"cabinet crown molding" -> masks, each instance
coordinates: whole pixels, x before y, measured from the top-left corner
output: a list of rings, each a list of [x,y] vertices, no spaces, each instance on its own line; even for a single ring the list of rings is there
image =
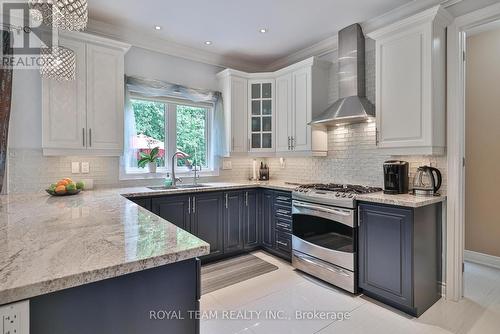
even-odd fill
[[[123,53],[127,53],[131,47],[131,45],[126,43],[103,37],[91,34],[79,32],[69,31],[64,31],[66,32],[60,33],[60,37],[66,38],[67,39],[71,39],[88,43],[103,45],[109,47],[118,49],[123,51]]]
[[[379,29],[369,33],[366,35],[370,38],[376,40],[394,32],[402,29],[406,29],[413,26],[417,26],[425,23],[429,23],[434,22],[438,24],[443,27],[448,26],[453,20],[453,16],[445,9],[441,6],[436,6],[421,12],[417,14],[402,20]]]
[[[305,67],[310,67],[317,66],[326,69],[328,69],[333,63],[329,61],[322,60],[315,56],[309,58],[294,64],[273,72],[269,72],[249,73],[237,70],[231,69],[227,69],[220,72],[216,75],[218,79],[224,78],[230,76],[235,76],[247,79],[275,79],[278,77],[283,75]]]

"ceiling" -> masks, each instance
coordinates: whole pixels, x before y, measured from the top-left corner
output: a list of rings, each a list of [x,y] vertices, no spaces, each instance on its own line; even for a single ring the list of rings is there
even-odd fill
[[[89,14],[91,19],[120,27],[142,31],[160,38],[243,62],[247,62],[260,65],[268,65],[284,57],[337,34],[338,30],[353,23],[367,21],[413,0],[256,0],[249,1],[235,0],[141,0],[89,0]],[[265,28],[269,31],[264,34],[259,32],[259,28]],[[204,41],[212,41],[212,45],[206,46]],[[153,29],[157,25],[162,27],[159,31]]]

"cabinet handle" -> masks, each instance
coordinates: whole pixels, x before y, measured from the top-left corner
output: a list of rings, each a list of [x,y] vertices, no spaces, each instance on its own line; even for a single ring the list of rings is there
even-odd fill
[[[245,206],[248,207],[248,192],[246,192],[245,195]]]
[[[228,209],[228,195],[226,192],[225,197],[225,208]]]
[[[291,140],[291,150],[295,150],[295,145],[294,141],[295,143],[295,139],[292,135]]]
[[[290,229],[290,226],[282,223],[276,223],[277,226],[285,229]]]
[[[192,200],[192,212],[195,213],[196,213],[196,197],[193,197]]]
[[[289,211],[284,210],[280,209],[278,209],[277,212],[279,214],[285,215],[289,215],[290,214]]]
[[[380,145],[379,144],[379,132],[377,128],[376,133],[376,146]]]
[[[232,140],[231,147],[234,152],[234,140],[235,142],[234,137],[232,137]]]
[[[285,243],[280,241],[276,241],[277,244],[283,246],[288,247],[288,243]]]
[[[289,136],[288,136],[288,150],[291,150],[291,143],[290,145],[291,141],[291,137]]]
[[[86,146],[85,137],[85,128],[82,128],[82,131],[83,142],[82,144],[84,148]]]
[[[89,146],[92,147],[92,130],[90,127],[89,132]]]
[[[191,214],[191,197],[188,197],[188,214]]]

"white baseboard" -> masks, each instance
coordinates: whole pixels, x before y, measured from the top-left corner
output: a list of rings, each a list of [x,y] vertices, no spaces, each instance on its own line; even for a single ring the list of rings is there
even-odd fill
[[[467,261],[492,267],[500,269],[500,257],[490,255],[472,251],[466,250],[464,252],[464,260]]]
[[[441,293],[441,297],[445,298],[446,296],[446,283],[442,282],[438,282],[440,289]]]

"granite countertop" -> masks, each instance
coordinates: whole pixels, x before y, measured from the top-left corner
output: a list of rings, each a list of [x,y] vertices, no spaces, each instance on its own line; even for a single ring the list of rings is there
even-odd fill
[[[78,195],[65,197],[53,197],[43,193],[0,196],[0,305],[60,290],[201,256],[209,253],[209,244],[135,204],[121,195],[117,189],[85,191]]]
[[[295,189],[298,185],[294,183],[279,182],[269,181],[265,182],[261,181],[257,182],[249,181],[250,182],[236,183],[220,182],[212,183],[202,182],[203,187],[195,188],[183,188],[157,189],[153,190],[147,187],[138,187],[117,189],[122,195],[128,198],[155,196],[189,193],[197,193],[213,191],[236,190],[241,189],[262,188],[266,188],[276,190],[291,191]]]
[[[446,196],[433,196],[431,197],[417,196],[410,194],[403,194],[395,195],[385,194],[382,192],[375,192],[377,193],[366,194],[357,196],[357,200],[359,201],[376,203],[416,208],[438,203],[446,201]]]
[[[0,195],[0,305],[131,273],[209,254],[209,244],[130,201],[125,197],[157,196],[170,194],[243,189],[260,187],[292,191],[297,185],[274,182],[247,182],[245,183],[203,183],[209,187],[193,189],[175,189],[153,190],[146,187],[120,188],[86,191],[76,196],[60,197],[52,197],[44,193]]]

